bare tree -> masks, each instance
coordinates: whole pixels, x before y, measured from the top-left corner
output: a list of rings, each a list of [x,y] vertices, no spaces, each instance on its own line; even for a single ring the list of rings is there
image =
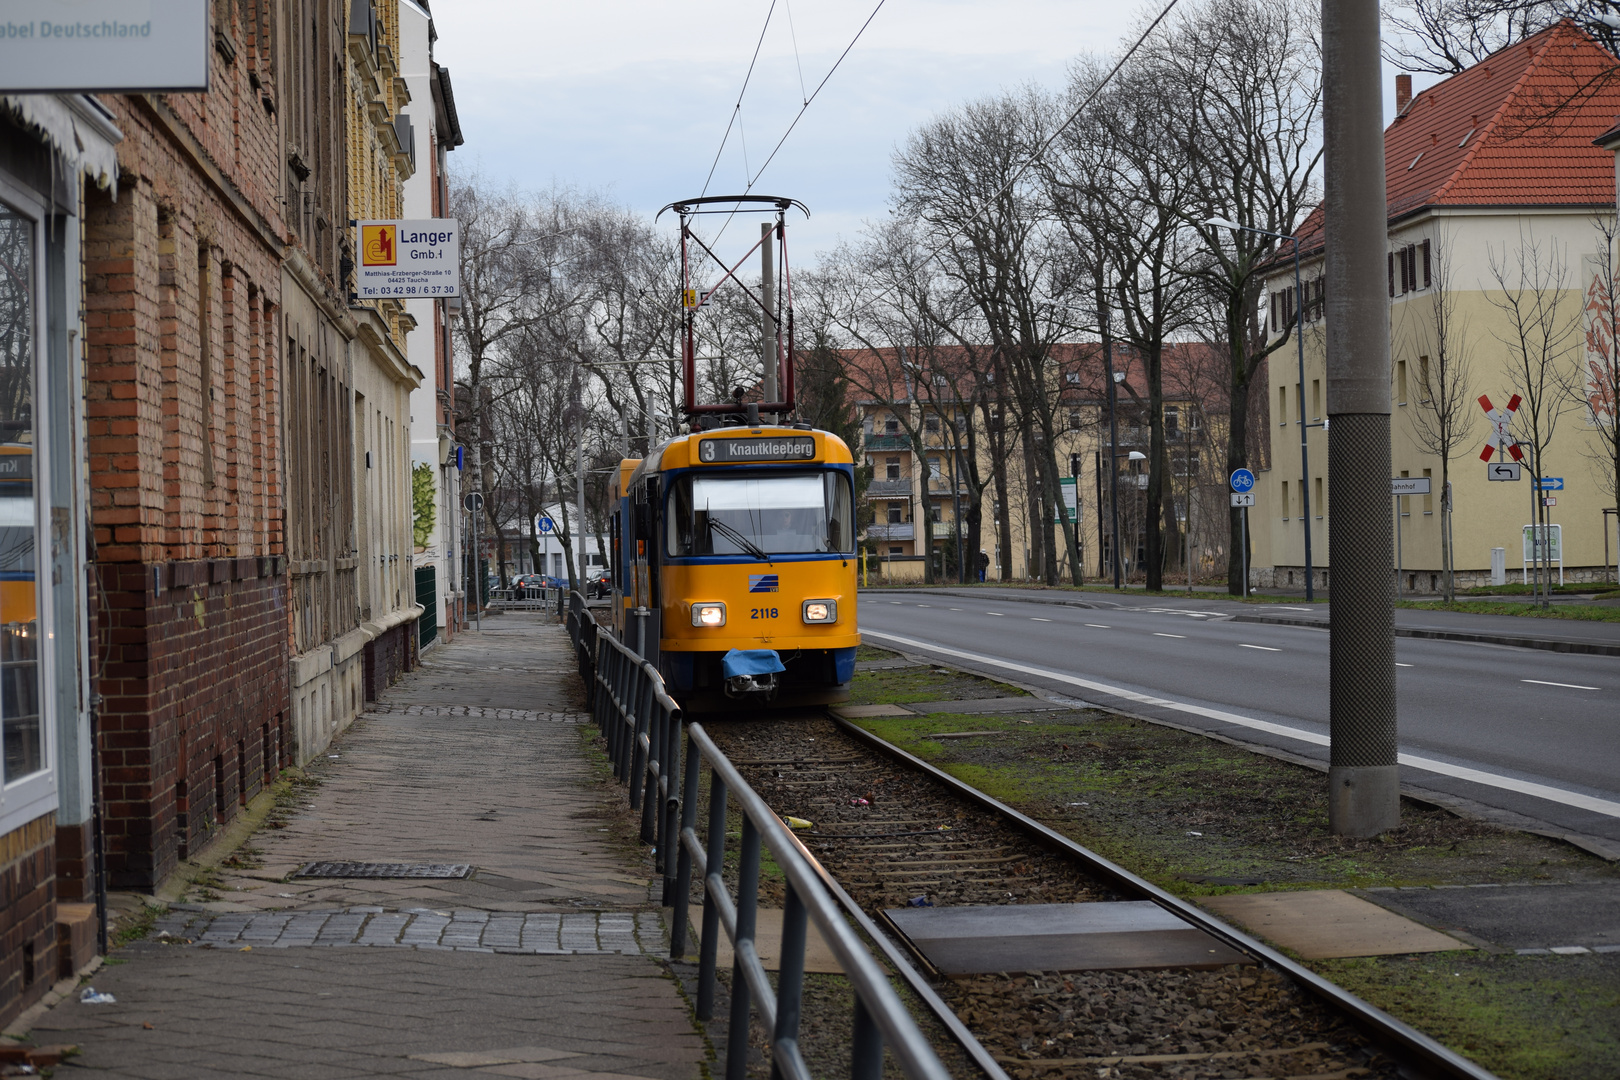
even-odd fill
[[[1445,601],[1455,601],[1454,554],[1451,531],[1452,502],[1449,475],[1450,461],[1470,439],[1477,414],[1468,376],[1473,361],[1466,320],[1457,317],[1457,295],[1453,287],[1455,267],[1450,252],[1451,236],[1438,237],[1431,243],[1431,289],[1427,304],[1406,305],[1407,311],[1415,310],[1420,325],[1415,327],[1418,347],[1426,350],[1408,362],[1408,371],[1417,371],[1418,407],[1412,417],[1414,439],[1421,448],[1440,459],[1442,522],[1441,538]]]
[[[1385,33],[1385,60],[1401,69],[1446,75],[1459,72],[1512,45],[1568,18],[1612,53],[1620,53],[1620,30],[1603,19],[1620,13],[1620,6],[1610,0],[1402,0],[1384,5],[1384,19],[1391,33]]]
[[[1620,343],[1616,343],[1620,327],[1620,226],[1614,215],[1603,215],[1593,221],[1599,240],[1598,253],[1590,259],[1585,277],[1584,328],[1585,348],[1581,394],[1596,436],[1586,453],[1593,465],[1601,489],[1620,506]]]
[[[1062,493],[1056,456],[1057,415],[1061,386],[1054,347],[1071,332],[1075,289],[1085,284],[1068,270],[1066,248],[1052,232],[1037,174],[1022,171],[1051,128],[1053,102],[1033,89],[964,105],[917,130],[896,157],[897,211],[917,216],[925,224],[924,239],[935,250],[942,271],[974,306],[996,360],[991,370],[1004,378],[1003,400],[1018,422],[1030,489],[1031,541],[1047,584],[1057,584],[1058,563],[1052,522],[1056,516],[1073,573],[1080,574],[1078,551]]]
[[[1569,284],[1568,251],[1554,240],[1536,241],[1533,232],[1522,232],[1517,249],[1505,244],[1499,255],[1493,248],[1489,254],[1490,271],[1499,289],[1489,297],[1503,315],[1505,329],[1495,335],[1506,350],[1505,371],[1523,401],[1515,417],[1521,421],[1531,453],[1533,518],[1539,540],[1534,546],[1537,587],[1543,604],[1550,602],[1543,572],[1550,573],[1546,506],[1538,488],[1545,471],[1545,453],[1554,438],[1559,420],[1579,403],[1576,339],[1580,316],[1579,306],[1567,302],[1564,295]]]

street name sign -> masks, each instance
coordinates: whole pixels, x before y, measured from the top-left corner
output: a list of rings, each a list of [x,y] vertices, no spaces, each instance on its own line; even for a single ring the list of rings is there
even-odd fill
[[[1244,493],[1252,491],[1256,482],[1255,474],[1247,468],[1236,469],[1231,475],[1230,480],[1231,489],[1235,492]],[[1240,505],[1236,503],[1232,505]]]
[[[1251,507],[1255,505],[1255,495],[1251,492],[1232,492],[1230,498],[1232,507]]]
[[[1489,481],[1516,482],[1521,480],[1521,464],[1517,462],[1494,462],[1487,465],[1487,475]]]
[[[1536,478],[1535,482],[1538,490],[1547,491],[1559,491],[1564,490],[1565,486],[1564,478],[1560,477],[1544,477]]]
[[[459,222],[455,218],[388,221],[368,220],[358,222],[360,261],[357,268],[356,295],[362,299],[389,298],[438,298],[459,296]]]
[[[7,0],[0,8],[0,92],[98,92],[121,93],[207,90],[209,69],[209,17],[207,0]]]
[[[1427,477],[1395,477],[1390,480],[1392,496],[1402,496],[1420,494],[1429,494],[1431,490],[1431,480]]]

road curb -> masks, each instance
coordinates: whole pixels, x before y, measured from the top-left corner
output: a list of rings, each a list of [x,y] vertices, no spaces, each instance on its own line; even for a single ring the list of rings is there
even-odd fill
[[[1525,637],[1512,635],[1440,630],[1421,628],[1404,628],[1397,626],[1394,630],[1395,636],[1400,637],[1492,644],[1574,654],[1620,656],[1620,645],[1598,642],[1583,642],[1558,639]],[[1228,621],[1327,629],[1326,620],[1309,620],[1279,616],[1270,616],[1243,613],[1231,616]]]

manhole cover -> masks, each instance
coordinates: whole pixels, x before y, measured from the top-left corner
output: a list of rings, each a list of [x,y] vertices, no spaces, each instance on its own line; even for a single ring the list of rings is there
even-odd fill
[[[453,879],[466,878],[473,868],[467,864],[424,864],[337,862],[312,862],[302,867],[294,876],[302,878],[366,878]]]

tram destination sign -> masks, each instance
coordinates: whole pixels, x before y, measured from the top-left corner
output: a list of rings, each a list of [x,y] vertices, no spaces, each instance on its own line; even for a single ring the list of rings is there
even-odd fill
[[[816,455],[815,438],[808,436],[771,436],[755,438],[714,438],[702,440],[699,449],[699,460],[706,464],[788,460],[793,461],[813,460]]]
[[[0,6],[0,92],[122,92],[201,91],[208,89],[210,47],[208,7],[206,0],[8,0]]]

